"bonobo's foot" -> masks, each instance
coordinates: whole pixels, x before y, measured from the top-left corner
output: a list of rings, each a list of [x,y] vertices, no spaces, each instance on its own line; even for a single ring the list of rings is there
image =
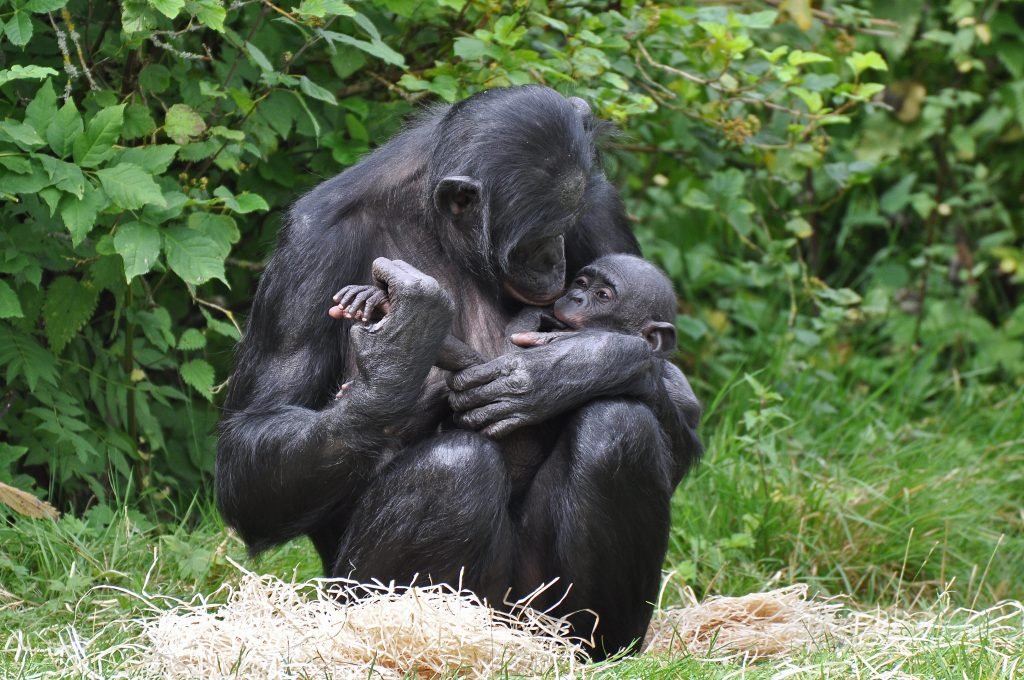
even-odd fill
[[[390,312],[390,302],[385,291],[375,285],[350,285],[341,289],[333,298],[337,304],[329,309],[328,313],[333,318],[353,319],[367,323],[378,320]]]

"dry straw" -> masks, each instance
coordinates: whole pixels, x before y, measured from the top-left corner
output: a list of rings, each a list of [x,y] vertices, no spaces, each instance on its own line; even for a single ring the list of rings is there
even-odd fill
[[[298,584],[245,572],[238,583],[187,601],[160,595],[128,593],[142,604],[129,619],[121,618],[88,636],[82,634],[88,619],[62,629],[59,643],[14,633],[4,646],[17,665],[48,658],[59,674],[91,678],[360,678],[537,676],[582,677],[607,668],[582,665],[579,640],[568,639],[565,621],[531,610],[527,599],[508,613],[492,610],[468,592],[437,586],[407,589],[334,580],[315,580]],[[980,612],[951,608],[947,593],[929,611],[857,611],[835,601],[808,597],[808,586],[799,584],[767,592],[735,597],[713,597],[699,603],[691,590],[681,590],[685,606],[657,611],[643,650],[663,660],[685,657],[712,663],[730,663],[741,676],[750,663],[769,659],[770,677],[911,678],[902,670],[914,657],[955,649],[958,655],[985,656],[999,677],[1017,678],[1024,668],[1024,604],[1009,601]],[[109,621],[108,612],[124,610],[123,597],[97,602],[95,590],[89,616]]]

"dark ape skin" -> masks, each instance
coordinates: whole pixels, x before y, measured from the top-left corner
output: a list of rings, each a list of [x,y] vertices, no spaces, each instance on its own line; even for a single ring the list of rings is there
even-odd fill
[[[678,304],[671,282],[661,270],[636,255],[615,254],[602,257],[577,272],[568,291],[549,308],[524,307],[505,329],[509,338],[508,349],[539,346],[567,336],[569,332],[586,330],[616,332],[636,335],[643,338],[659,356],[669,359],[676,349],[675,317]],[[513,502],[525,490],[549,451],[550,426],[542,425],[519,429],[501,441],[502,453],[510,480]],[[365,324],[378,322],[390,312],[390,302],[386,290],[376,285],[353,285],[345,286],[333,297],[337,305],[330,310],[331,316],[357,320]],[[445,337],[434,363],[438,368],[457,372],[489,361],[463,341],[450,334]],[[344,384],[337,396],[341,398],[350,385]]]
[[[537,86],[487,91],[450,107],[436,108],[354,167],[315,188],[293,205],[259,285],[224,405],[217,459],[217,492],[221,514],[255,552],[305,534],[311,537],[329,574],[368,580],[460,583],[496,604],[555,577],[573,586],[558,611],[594,610],[601,618],[594,657],[629,645],[646,632],[667,542],[670,494],[686,468],[699,456],[699,407],[683,374],[656,356],[643,339],[616,333],[579,334],[524,352],[511,353],[446,377],[431,366],[447,333],[454,333],[483,355],[501,355],[505,327],[524,304],[547,305],[565,288],[564,274],[607,253],[638,251],[615,192],[601,171],[594,145],[598,126],[584,102]],[[493,437],[560,417],[566,420],[515,514],[509,509],[509,480]],[[363,326],[333,319],[318,305],[347,283],[372,278],[387,287],[392,312],[378,324]],[[452,418],[470,431],[438,432],[438,425]],[[333,399],[340,382],[352,383],[344,399]],[[578,633],[588,635],[587,621],[579,621]]]

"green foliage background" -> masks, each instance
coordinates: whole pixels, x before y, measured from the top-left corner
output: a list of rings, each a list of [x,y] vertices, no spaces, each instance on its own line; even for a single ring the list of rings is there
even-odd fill
[[[804,384],[843,385],[852,394],[871,394],[899,376],[930,395],[970,385],[1020,385],[1024,367],[1024,237],[1020,154],[1024,125],[1024,2],[1003,0],[814,2],[803,0],[669,3],[413,0],[375,2],[235,0],[0,0],[0,481],[44,495],[65,510],[118,498],[159,511],[206,488],[213,462],[218,396],[231,368],[231,351],[284,210],[303,190],[355,163],[428,102],[457,100],[483,88],[540,82],[586,99],[624,131],[608,145],[608,172],[621,187],[646,253],[671,273],[681,297],[679,361],[706,400],[742,382],[755,402],[733,434],[763,448],[765,428],[784,417],[774,406],[791,386],[761,384],[757,372],[769,364]],[[835,409],[823,401],[807,405],[825,426]]]

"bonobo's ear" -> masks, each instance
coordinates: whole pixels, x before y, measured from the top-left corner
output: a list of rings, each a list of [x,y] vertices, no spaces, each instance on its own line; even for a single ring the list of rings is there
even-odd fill
[[[440,180],[435,188],[433,197],[435,206],[442,214],[457,218],[464,213],[472,211],[479,203],[482,191],[482,184],[476,179],[466,176],[449,176]]]
[[[668,322],[650,321],[643,327],[642,334],[656,354],[670,354],[674,352],[676,348],[676,330],[674,325]]]

